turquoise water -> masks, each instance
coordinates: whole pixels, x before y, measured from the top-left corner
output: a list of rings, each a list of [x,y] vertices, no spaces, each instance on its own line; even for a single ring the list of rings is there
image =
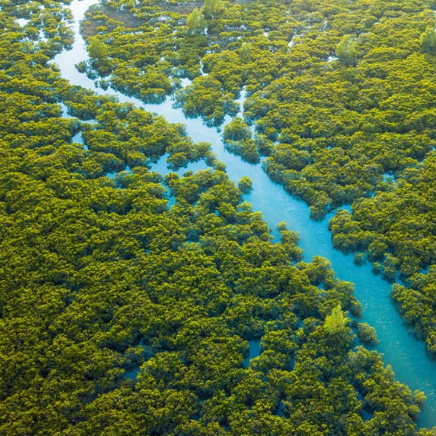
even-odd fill
[[[278,222],[285,221],[290,229],[298,231],[301,239],[299,244],[304,250],[305,260],[310,260],[316,255],[325,257],[330,261],[339,279],[354,282],[356,296],[363,306],[363,319],[376,329],[381,343],[375,348],[383,354],[385,363],[391,365],[399,381],[406,384],[413,390],[418,389],[424,391],[427,397],[427,401],[418,421],[419,427],[431,427],[436,425],[436,363],[427,355],[423,341],[417,341],[404,324],[389,298],[390,284],[373,274],[370,265],[356,266],[351,255],[345,255],[333,248],[328,227],[328,217],[319,223],[309,219],[309,207],[304,203],[288,195],[281,186],[274,184],[262,169],[261,165],[251,165],[244,162],[238,157],[230,154],[224,150],[220,134],[216,129],[206,127],[201,120],[185,118],[181,110],[172,108],[172,102],[167,99],[162,105],[147,105],[134,98],[127,97],[109,88],[107,92],[95,87],[94,82],[76,70],[73,65],[88,58],[83,40],[78,33],[78,22],[83,18],[84,12],[98,0],[74,0],[70,5],[75,17],[74,29],[76,34],[76,40],[72,50],[62,53],[55,58],[55,62],[60,68],[63,76],[73,84],[91,89],[100,94],[115,94],[121,102],[130,102],[145,109],[163,115],[169,122],[179,122],[185,124],[187,133],[196,141],[209,141],[218,158],[226,164],[229,177],[236,182],[243,176],[249,176],[253,183],[253,191],[244,198],[253,204],[253,209],[262,212],[265,219],[273,230]],[[189,167],[194,170],[204,168],[203,162]],[[153,168],[165,172],[164,164],[161,162]],[[273,236],[278,237],[277,232],[273,232]]]
[[[250,340],[252,341],[248,341],[249,345],[249,350],[248,357],[245,359],[243,364],[246,369],[250,364],[250,361],[254,358],[260,355],[261,351],[260,342],[262,341],[258,340]]]

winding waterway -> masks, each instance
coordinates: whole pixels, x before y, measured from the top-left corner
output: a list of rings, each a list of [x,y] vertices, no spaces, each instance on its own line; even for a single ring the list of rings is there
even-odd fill
[[[384,355],[384,362],[392,366],[398,381],[408,385],[412,390],[419,389],[426,394],[427,400],[418,422],[419,427],[429,427],[436,426],[436,363],[427,355],[423,341],[417,340],[404,324],[389,298],[390,284],[373,274],[370,265],[358,266],[354,264],[352,255],[345,255],[333,248],[330,233],[327,226],[329,217],[320,222],[312,221],[309,217],[309,208],[305,203],[288,195],[281,186],[274,184],[262,169],[261,165],[251,165],[224,150],[220,135],[215,129],[206,127],[200,119],[186,119],[181,110],[173,108],[170,99],[159,105],[147,105],[136,99],[128,97],[110,88],[105,91],[95,86],[94,82],[76,70],[74,64],[88,59],[83,40],[79,33],[79,22],[83,19],[85,11],[99,0],[74,0],[70,6],[74,15],[75,43],[72,50],[59,54],[54,61],[59,67],[64,78],[68,79],[71,84],[90,89],[97,93],[114,95],[122,102],[130,102],[152,112],[163,115],[169,122],[179,122],[186,125],[186,130],[193,140],[210,142],[217,157],[226,164],[228,176],[236,182],[243,176],[249,176],[253,183],[253,191],[245,198],[253,204],[253,209],[261,212],[272,229],[278,222],[285,221],[290,229],[298,231],[301,239],[299,244],[304,250],[304,258],[309,261],[316,255],[325,257],[330,261],[339,279],[354,282],[356,296],[363,306],[363,319],[376,329],[380,342],[376,349]],[[161,161],[154,169],[160,172],[168,172]],[[194,170],[205,167],[204,162],[189,167]],[[276,239],[279,235],[274,230],[273,234]]]

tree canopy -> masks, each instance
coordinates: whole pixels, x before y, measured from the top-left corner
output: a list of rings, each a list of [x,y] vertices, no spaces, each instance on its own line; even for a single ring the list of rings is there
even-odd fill
[[[297,235],[280,224],[281,242],[272,243],[268,224],[242,199],[250,181],[242,178],[238,186],[231,182],[207,143],[193,143],[182,125],[168,123],[160,116],[68,84],[50,60],[72,42],[67,4],[45,0],[38,2],[3,2],[0,12],[3,31],[0,35],[0,154],[0,433],[12,436],[39,435],[311,435],[429,435],[431,431],[417,430],[416,421],[424,396],[399,383],[378,353],[362,346],[354,336],[366,328],[350,321],[359,317],[361,308],[354,296],[352,284],[338,280],[325,258],[303,263]],[[432,212],[418,193],[432,194],[432,94],[419,93],[424,111],[403,115],[391,87],[406,92],[406,76],[421,74],[423,89],[431,89],[432,67],[416,49],[427,17],[412,30],[405,25],[411,21],[395,13],[407,7],[415,14],[420,4],[380,2],[370,5],[365,27],[390,14],[412,45],[400,50],[388,75],[384,70],[386,54],[372,38],[358,40],[366,54],[355,68],[335,67],[323,59],[344,34],[358,34],[362,16],[359,4],[350,7],[353,12],[346,20],[342,3],[333,8],[331,2],[254,2],[230,4],[208,21],[208,35],[190,31],[185,21],[194,8],[192,2],[135,2],[120,0],[91,9],[82,27],[92,53],[90,63],[82,67],[89,73],[110,71],[111,86],[147,101],[158,101],[181,87],[179,77],[195,78],[191,87],[177,94],[186,111],[220,125],[226,113],[236,117],[238,89],[243,82],[249,91],[242,116],[232,124],[244,133],[240,139],[270,155],[265,163],[267,171],[291,191],[296,190],[322,214],[333,204],[355,200],[362,214],[339,214],[331,229],[339,246],[339,233],[359,231],[359,218],[370,227],[359,247],[394,270],[414,261],[404,274],[416,278],[415,292],[398,288],[395,295],[407,312],[419,301],[423,324],[423,333],[433,338],[431,318],[432,285],[412,274],[431,260],[427,243],[433,241],[429,222]],[[428,241],[397,253],[379,235],[396,229],[400,239],[414,228],[428,235]],[[164,157],[174,171],[201,159],[209,164],[209,170],[161,175],[151,165]],[[372,206],[385,204],[398,214],[386,222],[387,211],[364,218]],[[313,33],[322,28],[326,16],[335,30],[316,41]],[[343,109],[336,124],[315,122],[314,111],[327,122],[341,104]],[[306,31],[307,45],[295,43],[295,50],[289,51],[291,37],[298,41],[297,32]],[[260,355],[249,357],[250,342],[260,342]],[[257,136],[249,139],[246,126],[256,121]],[[385,170],[395,173],[398,181],[382,181]],[[244,42],[251,45],[241,62],[239,49]],[[384,36],[392,23],[385,19],[379,30]],[[334,78],[334,92],[320,83]],[[350,122],[361,119],[362,134]],[[404,132],[399,128],[407,117],[409,129]],[[399,200],[398,188],[410,193]],[[367,105],[368,112],[358,112],[358,105]],[[390,127],[388,132],[377,130],[379,124]],[[308,72],[308,77],[294,73],[300,69]],[[324,138],[344,139],[334,144]],[[423,218],[411,218],[416,209]],[[320,110],[327,102],[331,110]]]

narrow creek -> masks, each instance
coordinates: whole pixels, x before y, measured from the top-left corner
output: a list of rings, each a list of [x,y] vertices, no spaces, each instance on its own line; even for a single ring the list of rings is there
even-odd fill
[[[75,43],[72,50],[59,54],[54,61],[59,67],[63,76],[73,84],[90,89],[97,93],[114,95],[122,102],[130,102],[149,111],[162,115],[170,122],[178,122],[186,125],[186,131],[195,142],[206,141],[212,143],[212,149],[219,159],[225,163],[229,177],[236,182],[244,175],[252,179],[253,191],[244,198],[251,203],[254,210],[260,211],[273,230],[278,222],[286,221],[289,229],[296,230],[300,236],[300,245],[304,252],[304,259],[309,261],[316,255],[327,258],[331,263],[339,279],[353,282],[355,286],[355,294],[363,307],[363,321],[367,322],[376,329],[380,342],[376,349],[383,354],[385,363],[391,365],[397,380],[407,385],[413,390],[418,389],[426,394],[427,400],[418,422],[418,427],[429,427],[436,426],[436,363],[426,352],[424,343],[417,340],[404,324],[393,304],[389,296],[391,285],[373,273],[370,265],[355,266],[352,255],[345,255],[333,248],[328,225],[329,216],[320,222],[312,221],[309,216],[309,207],[303,202],[288,195],[282,187],[273,183],[262,169],[261,164],[253,165],[243,162],[240,158],[225,151],[220,134],[216,129],[206,127],[200,119],[186,119],[181,109],[174,109],[170,99],[159,105],[148,105],[134,98],[128,97],[110,88],[105,91],[95,86],[94,82],[76,70],[75,64],[88,58],[83,39],[79,32],[79,22],[83,19],[85,11],[99,0],[74,0],[70,6],[74,16]],[[162,159],[153,169],[162,173],[168,172]],[[195,170],[205,168],[204,163],[190,165],[189,169]],[[278,238],[277,231],[273,231],[273,237]]]

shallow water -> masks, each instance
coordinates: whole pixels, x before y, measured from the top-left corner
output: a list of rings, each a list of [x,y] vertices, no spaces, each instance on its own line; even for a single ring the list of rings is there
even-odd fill
[[[261,354],[260,340],[250,340],[252,341],[248,341],[249,345],[249,350],[248,357],[245,359],[243,364],[244,368],[246,368],[250,365],[250,361]]]
[[[399,381],[406,384],[413,390],[418,389],[424,391],[428,398],[417,425],[423,427],[430,427],[436,425],[436,363],[427,355],[423,341],[417,341],[404,324],[389,298],[390,284],[373,274],[370,265],[358,266],[354,264],[352,255],[345,255],[333,248],[330,233],[327,226],[329,217],[320,222],[312,221],[309,217],[309,208],[305,203],[288,195],[281,186],[274,184],[262,169],[261,165],[251,165],[224,150],[220,134],[216,129],[206,127],[200,119],[186,119],[181,110],[172,108],[172,103],[168,98],[162,105],[147,105],[134,98],[124,96],[110,88],[106,91],[95,87],[94,81],[89,79],[74,68],[75,63],[88,59],[83,40],[79,34],[79,22],[83,17],[85,11],[98,0],[74,0],[70,5],[75,17],[74,29],[76,34],[76,39],[73,49],[56,56],[55,61],[60,68],[63,76],[73,84],[91,89],[99,94],[115,94],[121,102],[130,102],[145,109],[162,115],[170,122],[185,123],[187,132],[195,142],[204,141],[210,142],[218,158],[226,164],[228,175],[232,180],[237,181],[243,176],[249,176],[253,183],[253,191],[244,197],[253,204],[253,209],[262,212],[265,219],[274,230],[276,223],[285,221],[290,229],[298,231],[301,239],[299,244],[304,250],[304,259],[310,261],[315,254],[329,259],[339,279],[354,282],[356,296],[363,306],[363,319],[376,329],[381,343],[375,348],[383,354],[385,363],[391,365]],[[162,159],[153,169],[163,173],[168,172]],[[201,162],[188,167],[194,170],[205,168],[205,164]],[[255,347],[250,347],[250,359],[254,357]],[[73,140],[78,143],[82,137],[78,136]],[[273,236],[278,238],[278,232],[273,230]],[[241,93],[240,105],[245,96]]]

